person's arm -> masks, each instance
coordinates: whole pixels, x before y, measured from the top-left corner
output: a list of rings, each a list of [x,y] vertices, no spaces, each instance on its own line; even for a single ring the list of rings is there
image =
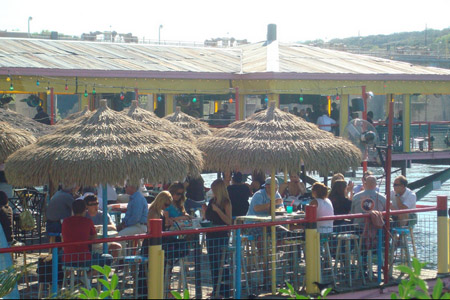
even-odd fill
[[[254,211],[257,212],[265,212],[270,211],[271,205],[271,203],[268,203],[266,204],[255,205],[254,207]]]
[[[227,205],[225,208],[225,211],[222,211],[217,205],[213,204],[212,203],[212,208],[219,216],[226,225],[232,225],[232,209],[231,205]]]
[[[90,232],[89,236],[89,240],[93,240],[97,238],[97,234],[94,223],[93,224],[92,220],[88,220],[90,221],[90,229],[89,227]]]
[[[279,193],[283,196],[285,196],[285,192],[288,186],[288,183],[284,183],[280,185],[279,189]]]
[[[126,214],[124,218],[124,223],[126,227],[135,225],[136,224],[140,221],[139,220],[141,213],[139,210],[139,208],[135,203],[134,199],[128,203],[127,211]]]
[[[311,201],[309,205],[314,206],[318,206],[318,203],[316,199],[315,199]]]
[[[306,194],[306,188],[303,182],[299,182],[300,194],[302,195]]]
[[[394,200],[396,203],[398,210],[401,210],[408,209],[408,206],[404,204],[403,203],[401,200],[401,196],[399,195],[395,195],[394,198]]]

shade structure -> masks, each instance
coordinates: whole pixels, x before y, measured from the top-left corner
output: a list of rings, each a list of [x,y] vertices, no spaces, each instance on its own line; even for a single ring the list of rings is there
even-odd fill
[[[127,115],[131,118],[141,123],[146,125],[155,131],[160,132],[164,132],[171,136],[174,139],[192,142],[195,140],[194,136],[188,131],[179,127],[168,121],[157,116],[152,112],[151,112],[139,107],[137,101],[133,100],[129,110],[128,109]]]
[[[115,112],[106,106],[106,100],[101,100],[101,106],[94,114],[82,116],[73,123],[59,127],[53,134],[40,138],[37,143],[21,149],[9,157],[5,164],[5,174],[10,183],[16,185],[41,185],[47,183],[50,177],[51,183],[76,184],[86,186],[102,183],[118,184],[127,178],[133,183],[139,184],[141,177],[150,182],[179,180],[191,173],[198,173],[202,167],[202,153],[194,146],[189,144],[185,147],[181,147],[168,135],[160,132],[155,133],[149,128],[135,121],[123,114]]]
[[[86,115],[90,115],[93,113],[89,110],[89,106],[87,104],[82,111],[76,112],[69,115],[65,118],[61,120],[56,124],[58,125],[62,125],[70,123],[79,118]]]
[[[213,130],[209,126],[208,124],[197,119],[182,112],[180,107],[176,107],[176,111],[173,113],[163,118],[168,120],[176,125],[180,127],[188,130],[197,138],[204,136],[208,136],[212,135]]]
[[[7,108],[0,108],[0,119],[1,121],[9,123],[12,127],[25,130],[31,133],[36,137],[39,137],[48,134],[52,132],[54,128],[49,125],[43,124],[25,116]]]
[[[197,144],[199,148],[205,155],[205,168],[209,170],[221,171],[244,170],[260,170],[264,171],[283,170],[298,172],[301,168],[302,162],[308,171],[318,171],[325,174],[330,171],[340,172],[352,167],[359,167],[361,160],[361,153],[359,149],[346,140],[320,129],[314,124],[308,122],[299,117],[276,108],[273,101],[267,110],[255,114],[243,121],[237,121],[224,128],[218,130],[212,136],[200,138]]]
[[[21,129],[17,129],[11,126],[5,122],[0,122],[0,163],[3,163],[9,155],[21,148],[33,143],[36,142],[36,138],[29,132]]]

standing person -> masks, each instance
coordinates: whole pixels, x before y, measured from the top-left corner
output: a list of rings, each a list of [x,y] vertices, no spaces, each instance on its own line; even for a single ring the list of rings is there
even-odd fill
[[[309,106],[306,110],[306,117],[305,119],[306,121],[316,123],[312,121],[312,119],[313,113],[311,108]]]
[[[372,111],[369,111],[367,114],[367,121],[372,124],[373,124],[373,118],[374,116]]]
[[[112,185],[108,184],[106,185],[107,189],[107,198],[108,204],[113,204],[117,202],[117,197],[118,197],[117,193],[115,189]],[[97,188],[97,196],[100,208],[101,207],[103,207],[103,185],[101,184],[99,184]]]
[[[337,105],[334,101],[331,105],[332,109],[330,116],[331,118],[337,122],[339,122],[340,113],[338,107],[337,109]]]
[[[211,188],[214,197],[210,201],[205,213],[205,218],[212,222],[213,226],[232,225],[232,206],[224,181],[221,179],[217,179],[212,183]],[[217,294],[217,287],[224,297],[228,298],[229,289],[218,281],[219,273],[219,269],[224,267],[220,265],[223,251],[225,247],[227,247],[229,240],[229,231],[220,231],[218,232],[208,232],[206,235],[207,248],[213,285],[213,297]],[[226,283],[229,275],[229,270],[225,270],[224,273],[223,279]]]
[[[416,208],[416,203],[417,199],[416,194],[407,187],[408,183],[407,178],[401,175],[395,178],[393,185],[393,191],[391,191],[392,207],[393,210],[399,210],[412,209]],[[411,214],[402,214],[397,216],[399,222],[399,226],[403,226],[407,225],[408,220]]]
[[[49,115],[45,112],[41,106],[37,106],[36,109],[37,109],[37,113],[34,117],[33,120],[47,125],[51,125],[51,123]]]
[[[279,193],[280,193],[282,197],[287,197],[291,196],[296,197],[304,195],[306,193],[306,189],[304,184],[300,180],[300,175],[294,172],[290,172],[289,175],[290,181],[282,184],[281,185],[279,189]]]
[[[46,210],[46,219],[47,217],[46,229],[48,233],[61,233],[62,228],[61,226],[61,222],[68,217],[72,216],[72,205],[74,201],[73,192],[79,188],[75,185],[63,185],[62,189],[56,192],[52,198],[49,203]]]
[[[205,198],[204,181],[200,173],[195,176],[191,176],[187,177],[185,184],[186,191],[186,195],[185,210],[189,213],[194,210],[200,209],[204,203]]]
[[[227,189],[230,199],[232,207],[232,216],[235,217],[240,216],[244,216],[247,214],[249,206],[249,198],[251,195],[250,187],[246,184],[242,182],[243,180],[243,176],[241,172],[235,172],[232,178],[232,184],[227,187]]]
[[[315,199],[311,201],[310,205],[317,206],[317,217],[319,218],[329,216],[334,216],[334,210],[332,202],[327,198],[328,194],[328,187],[321,183],[317,182],[312,185],[312,197]],[[317,223],[317,228],[319,233],[331,233],[333,230],[333,221],[321,221]]]
[[[265,182],[265,174],[261,171],[257,171],[255,170],[252,174],[252,181],[250,186],[252,193],[253,194],[260,190],[263,186]]]
[[[186,211],[184,206],[186,198],[185,197],[185,188],[183,183],[178,182],[174,182],[169,186],[168,190],[171,195],[173,200],[170,206],[164,210],[164,215],[166,220],[170,218],[172,222],[174,221],[178,222],[179,221],[186,220],[190,219],[190,218]]]
[[[125,236],[138,234],[142,234],[147,232],[147,227],[148,205],[146,200],[139,190],[139,185],[134,185],[126,184],[125,189],[126,194],[130,195],[130,200],[127,206],[127,211],[123,220],[122,224],[118,226],[119,236]]]
[[[336,121],[334,119],[330,118],[326,112],[323,112],[322,116],[320,116],[317,120],[317,125],[318,125],[320,129],[330,132],[332,132],[332,128],[333,129],[331,125],[337,124],[336,123]]]
[[[13,230],[12,226],[13,222],[13,213],[12,209],[9,205],[9,203],[8,198],[6,193],[2,191],[0,191],[0,222],[4,232],[8,244],[12,244],[13,240]]]

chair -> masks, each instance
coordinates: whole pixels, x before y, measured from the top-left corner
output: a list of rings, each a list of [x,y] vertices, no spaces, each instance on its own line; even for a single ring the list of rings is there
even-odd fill
[[[396,259],[397,250],[400,249],[400,263],[411,267],[411,257],[408,243],[407,239],[410,235],[413,241],[412,228],[404,227],[392,228],[392,245],[390,248],[389,276],[392,276],[393,268],[393,264],[395,263]]]
[[[349,281],[349,285],[351,288],[353,283],[352,272],[352,265],[356,265],[356,259],[358,262],[356,276],[358,276],[358,273],[361,272],[362,280],[364,285],[366,284],[364,274],[362,262],[361,250],[360,245],[360,237],[355,234],[337,234],[337,241],[338,239],[336,254],[334,269],[335,274],[338,274],[338,264],[343,273],[347,275]],[[341,250],[343,243],[345,248],[345,252],[341,254]],[[354,245],[353,252],[351,246],[351,245],[352,241]],[[353,259],[352,256],[352,251],[353,253]]]
[[[134,273],[134,277],[132,276],[135,295],[136,300],[139,296],[138,282],[139,278],[139,266],[140,264],[144,264],[145,275],[146,274],[148,274],[148,258],[143,256],[135,255],[131,256],[125,256],[124,259],[124,277],[122,283],[121,289],[124,290],[127,282],[127,275]]]
[[[173,269],[174,268],[176,263],[178,262],[180,268],[178,282],[178,292],[182,291],[181,290],[181,286],[182,286],[184,291],[187,287],[187,271],[185,267],[185,260],[184,258],[180,258],[176,260],[171,262],[170,263],[167,259],[166,262],[165,266],[164,283],[165,287],[164,288],[164,292],[169,293],[170,288],[171,284],[171,278],[174,274]],[[164,298],[168,298],[168,295],[166,294]]]
[[[90,290],[91,288],[91,284],[90,280],[87,275],[87,273],[91,270],[91,266],[88,266],[84,264],[79,264],[79,265],[76,263],[72,264],[65,264],[62,266],[63,274],[64,272],[64,277],[63,281],[62,288],[66,288],[67,276],[67,272],[70,272],[70,290],[72,291],[74,288],[74,284],[76,279],[80,280],[84,283],[85,287],[86,288]]]
[[[283,245],[286,249],[287,257],[285,264],[282,271],[282,282],[290,282],[293,286],[297,292],[300,288],[300,282],[299,278],[300,270],[300,263],[299,254],[306,243],[303,239],[299,238],[285,238],[283,241]],[[287,270],[283,270],[286,266]]]
[[[241,242],[243,246],[244,254],[242,256],[243,260],[242,265],[245,269],[247,274],[246,276],[247,280],[247,289],[254,287],[253,280],[253,274],[256,274],[256,286],[259,286],[262,282],[262,278],[261,273],[259,268],[261,263],[256,245],[255,237],[252,235],[243,235],[241,238]],[[249,291],[248,290],[249,294],[254,291]]]
[[[332,263],[332,258],[329,243],[329,239],[331,235],[332,234],[321,234],[320,241],[321,246],[321,250],[324,252],[322,256],[322,268],[321,266],[322,271],[326,269],[330,270],[333,283],[334,287],[336,287],[336,283],[335,270]]]

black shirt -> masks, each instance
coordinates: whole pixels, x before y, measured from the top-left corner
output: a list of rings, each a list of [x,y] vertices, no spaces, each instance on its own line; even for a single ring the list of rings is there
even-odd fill
[[[209,204],[207,208],[205,216],[207,220],[211,221],[212,225],[215,226],[223,226],[227,225],[222,219],[217,212],[215,212],[212,208],[212,204],[215,204],[215,200],[213,197],[209,203]],[[228,231],[220,231],[218,232],[209,232],[206,234],[207,238],[215,238],[228,237]]]
[[[12,208],[8,205],[3,205],[5,206],[0,206],[0,222],[3,228],[7,242],[11,242],[12,240],[12,227],[13,213]]]
[[[51,125],[51,123],[49,115],[43,111],[41,111],[37,113],[33,119],[36,121],[37,121],[44,124]]]
[[[186,197],[189,199],[196,201],[201,201],[205,199],[204,196],[204,181],[202,177],[198,177],[200,178],[188,178],[188,180],[187,180],[189,184],[187,188],[186,189]]]
[[[232,216],[235,217],[240,216],[244,216],[248,213],[249,204],[250,190],[248,186],[244,184],[237,184],[235,185],[231,185],[227,187],[228,192],[232,206]]]
[[[345,215],[350,213],[352,204],[352,201],[347,198],[336,198],[332,200],[331,199],[333,206],[335,215]],[[346,222],[345,220],[335,220],[334,223],[335,226],[339,226],[347,223]]]

